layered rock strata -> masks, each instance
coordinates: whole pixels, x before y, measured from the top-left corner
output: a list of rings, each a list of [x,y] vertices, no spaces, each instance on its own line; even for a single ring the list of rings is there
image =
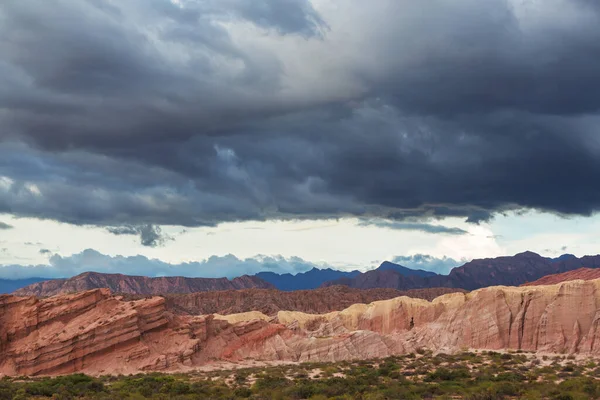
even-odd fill
[[[224,314],[243,313],[253,311],[257,311],[273,316],[283,310],[291,310],[309,313],[324,313],[342,310],[356,303],[370,303],[374,301],[384,300],[402,296],[431,300],[443,294],[466,291],[454,288],[438,288],[418,289],[403,291],[392,289],[355,289],[340,285],[318,289],[289,292],[267,289],[256,289],[221,291],[202,292],[179,295],[164,295],[169,309],[179,314],[211,314],[215,313]]]
[[[279,311],[274,317],[256,311],[241,314],[192,316],[174,314],[168,310],[163,297],[129,300],[102,289],[42,299],[32,297],[0,296],[0,373],[12,375],[32,375],[82,372],[98,374],[159,370],[182,370],[223,360],[235,362],[249,359],[267,361],[335,361],[358,358],[382,357],[427,348],[437,351],[452,352],[466,348],[495,350],[508,349],[556,353],[574,353],[600,356],[600,280],[577,280],[549,286],[511,287],[491,287],[468,293],[446,294],[431,301],[402,297],[365,304],[356,304],[343,310],[321,314],[311,314],[294,311]]]
[[[523,284],[522,286],[550,285],[556,284],[567,281],[580,279],[583,280],[589,280],[600,279],[600,269],[584,268],[580,268],[575,270],[557,274],[548,275],[535,281]]]

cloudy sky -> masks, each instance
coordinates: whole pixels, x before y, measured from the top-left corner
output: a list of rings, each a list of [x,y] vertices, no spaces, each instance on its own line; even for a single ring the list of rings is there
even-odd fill
[[[68,276],[88,269],[153,275],[232,276],[261,270],[299,271],[318,266],[367,269],[386,259],[443,272],[466,260],[532,250],[551,257],[567,252],[579,255],[600,253],[600,73],[600,2],[585,0],[127,0],[5,0],[0,2],[0,261],[0,278],[30,276]]]

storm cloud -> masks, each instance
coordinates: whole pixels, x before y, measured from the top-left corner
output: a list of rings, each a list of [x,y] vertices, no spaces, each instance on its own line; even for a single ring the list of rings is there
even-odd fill
[[[455,227],[448,227],[440,225],[421,223],[404,222],[383,220],[367,220],[359,222],[358,226],[373,226],[397,230],[418,231],[427,233],[438,234],[461,235],[469,233],[462,229]]]
[[[134,226],[128,225],[116,227],[108,227],[107,230],[111,233],[117,235],[139,235],[141,245],[149,247],[155,247],[163,244],[170,239],[168,236],[163,234],[161,227],[149,224],[139,226]]]
[[[340,3],[317,0],[262,1],[218,0],[134,0],[126,2],[90,0],[7,0],[0,5],[0,213],[109,227],[155,227],[160,225],[213,226],[225,221],[328,218],[351,216],[427,223],[451,215],[476,223],[511,210],[534,209],[565,215],[591,215],[600,209],[600,99],[600,6],[587,0],[434,0],[425,2],[348,0]],[[146,245],[155,245],[161,236],[151,229],[146,236]]]

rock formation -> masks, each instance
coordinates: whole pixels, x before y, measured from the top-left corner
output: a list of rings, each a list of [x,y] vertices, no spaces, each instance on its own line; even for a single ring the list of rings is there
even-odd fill
[[[68,279],[59,279],[35,283],[15,291],[14,295],[25,296],[50,296],[100,288],[108,288],[115,293],[142,294],[146,295],[168,293],[188,293],[208,291],[256,288],[271,289],[275,287],[257,277],[244,275],[230,280],[226,278],[198,278],[176,277],[161,277],[153,278],[142,276],[132,276],[120,274],[108,274],[92,272],[87,272]]]
[[[274,318],[257,311],[230,315],[176,315],[168,310],[163,296],[132,300],[110,294],[107,288],[41,299],[33,297],[0,296],[0,373],[12,375],[58,374],[79,371],[98,374],[159,370],[183,370],[219,360],[238,361],[250,359],[268,361],[336,361],[357,358],[380,357],[412,351],[423,347],[438,351],[451,352],[466,348],[499,350],[514,349],[543,352],[600,355],[600,280],[577,280],[549,286],[491,287],[468,293],[452,293],[438,297],[432,301],[402,297],[365,304],[356,304],[343,310],[321,314],[311,314],[294,311],[279,311]]]
[[[591,280],[600,278],[600,269],[583,268],[579,268],[579,269],[559,274],[554,274],[545,276],[535,281],[523,284],[522,286],[549,285],[551,285],[567,281],[580,279],[583,280]]]
[[[392,289],[353,289],[346,286],[333,286],[325,288],[288,292],[269,289],[253,289],[224,291],[202,292],[179,295],[164,295],[168,309],[179,314],[230,314],[257,311],[273,316],[279,311],[286,310],[291,310],[317,314],[338,311],[358,303],[368,303],[403,296],[432,300],[440,295],[465,290],[452,288],[438,288],[418,289],[403,291]],[[132,300],[137,296],[131,296]]]

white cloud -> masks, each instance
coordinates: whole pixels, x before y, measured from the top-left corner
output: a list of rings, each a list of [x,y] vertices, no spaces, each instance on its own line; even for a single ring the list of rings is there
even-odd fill
[[[202,261],[176,264],[170,264],[157,259],[150,259],[141,255],[125,257],[121,256],[109,256],[92,249],[86,249],[80,253],[69,256],[63,256],[56,254],[50,257],[48,264],[31,266],[13,265],[0,266],[0,278],[7,279],[16,279],[32,277],[57,278],[71,277],[89,271],[108,273],[120,273],[128,275],[161,276],[179,276],[212,278],[225,277],[232,278],[246,274],[252,275],[261,271],[271,271],[277,273],[295,273],[307,271],[315,267],[328,267],[324,265],[318,265],[307,262],[297,257],[287,258],[279,256],[259,256],[252,258],[240,259],[230,254],[222,257],[214,256]]]

